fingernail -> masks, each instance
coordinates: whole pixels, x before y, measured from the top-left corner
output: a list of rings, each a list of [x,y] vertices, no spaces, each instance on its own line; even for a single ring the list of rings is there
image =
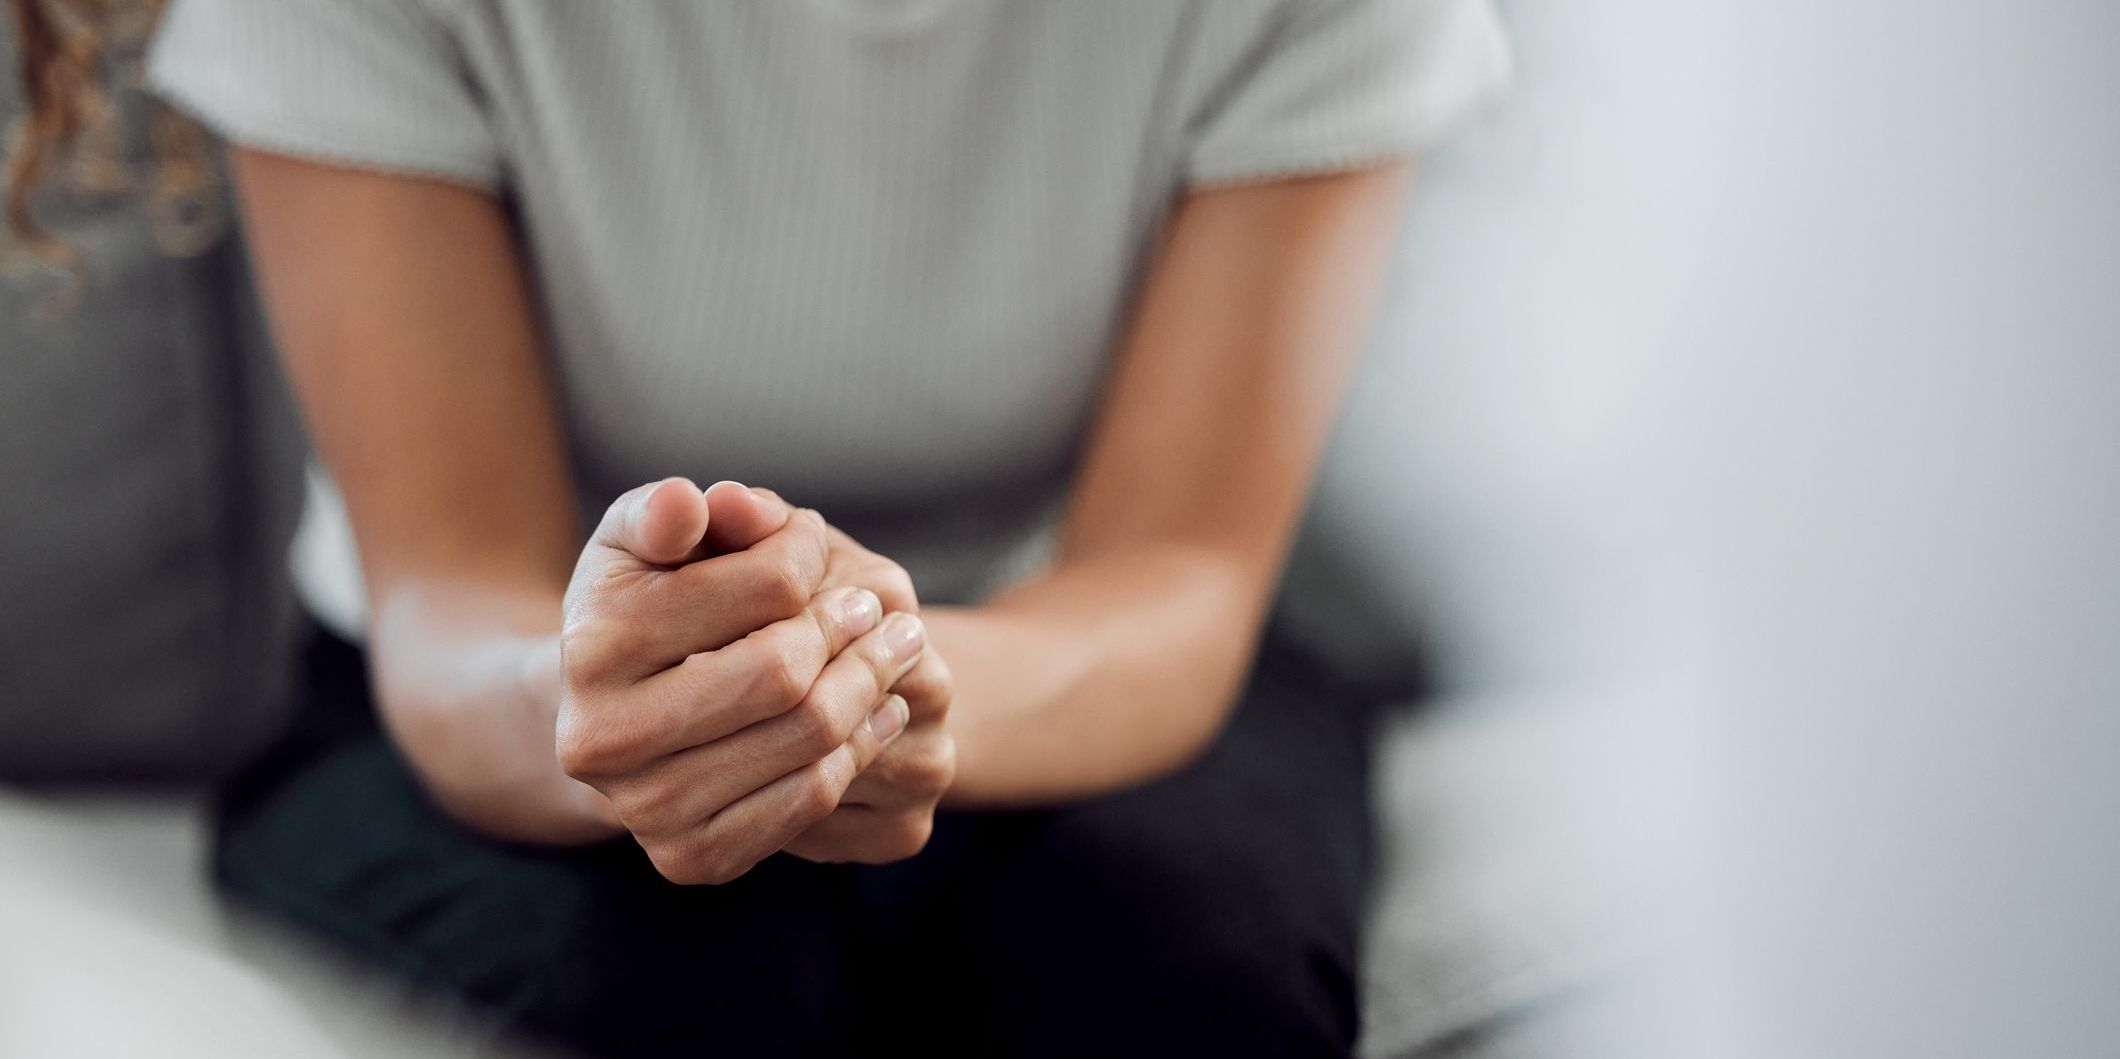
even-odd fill
[[[859,635],[874,627],[881,616],[882,610],[879,598],[872,591],[856,587],[844,591],[835,604],[839,612],[839,618],[852,635]]]
[[[880,743],[888,742],[905,729],[909,721],[909,705],[903,697],[894,694],[887,697],[871,714],[867,722],[871,732]]]
[[[924,627],[915,615],[899,611],[887,618],[884,628],[884,647],[893,659],[902,661],[911,657],[919,651],[924,643]]]

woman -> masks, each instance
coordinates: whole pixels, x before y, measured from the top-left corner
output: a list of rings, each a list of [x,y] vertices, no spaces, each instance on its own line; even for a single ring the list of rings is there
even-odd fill
[[[1351,1049],[1366,822],[1361,702],[1258,640],[1280,564],[1379,280],[1412,155],[1500,73],[1492,19],[1479,0],[802,1],[595,5],[503,0],[183,0],[167,14],[151,69],[160,90],[232,143],[239,200],[275,332],[320,453],[344,492],[364,571],[366,656],[329,642],[314,653],[303,731],[229,798],[220,869],[231,889],[531,1028],[613,1054],[914,1046],[978,1054],[1344,1054]],[[363,665],[386,738],[370,729]]]

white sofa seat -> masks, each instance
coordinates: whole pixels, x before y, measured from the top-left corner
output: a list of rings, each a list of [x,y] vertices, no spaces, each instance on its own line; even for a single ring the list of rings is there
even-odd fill
[[[409,994],[405,988],[316,944],[219,903],[207,879],[205,805],[200,798],[108,794],[59,796],[0,789],[0,848],[9,851],[0,891],[0,1056],[131,1056],[415,1057],[515,1056],[535,1053],[521,1042],[496,1040],[476,1017]],[[1396,725],[1380,745],[1379,793],[1385,854],[1368,949],[1365,1056],[1435,1055],[1534,1012],[1542,1002],[1595,978],[1618,952],[1610,936],[1616,894],[1595,843],[1585,739],[1553,710],[1491,705],[1432,709]]]

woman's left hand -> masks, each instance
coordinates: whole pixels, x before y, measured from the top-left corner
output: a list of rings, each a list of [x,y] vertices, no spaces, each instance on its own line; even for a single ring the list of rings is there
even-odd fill
[[[934,811],[955,775],[956,745],[945,724],[954,688],[950,670],[931,644],[920,662],[889,689],[905,699],[911,711],[907,728],[853,781],[835,812],[784,847],[785,851],[812,861],[880,863],[908,858],[923,848],[931,832]],[[919,613],[919,602],[910,577],[900,565],[868,549],[836,527],[828,527],[827,569],[818,594],[854,585],[875,593],[886,612]],[[709,508],[709,543],[718,549],[738,548],[778,527],[794,509],[770,490],[719,482],[705,492]]]

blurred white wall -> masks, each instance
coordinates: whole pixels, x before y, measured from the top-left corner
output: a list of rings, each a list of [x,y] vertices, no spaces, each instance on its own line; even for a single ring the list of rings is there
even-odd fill
[[[1720,200],[1700,234],[1706,248],[1673,334],[1669,418],[1698,440],[1676,480],[1698,495],[1690,572],[1709,611],[1700,667],[1719,874],[1721,956],[1742,1054],[1765,1056],[2090,1056],[2120,1048],[2120,458],[2120,5],[2105,0],[1717,4],[1704,48],[1717,57],[1716,118],[1703,132]]]
[[[1349,593],[1395,603],[1389,622],[1424,630],[1452,696],[1592,708],[1629,749],[1611,762],[1613,843],[1641,835],[1691,941],[1620,1054],[1839,1057],[2112,1055],[2120,1035],[2120,397],[2120,5],[2107,0],[1783,0],[1778,3],[1518,0],[1505,5],[1519,43],[1520,96],[1431,164],[1378,355],[1340,440],[1312,549],[1339,556]]]

